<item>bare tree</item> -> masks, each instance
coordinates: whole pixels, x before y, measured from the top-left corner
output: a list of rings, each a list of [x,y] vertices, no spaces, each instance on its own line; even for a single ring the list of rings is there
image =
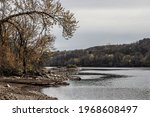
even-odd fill
[[[49,0],[1,0],[0,3],[0,45],[3,49],[3,46],[10,49],[11,51],[10,53],[14,54],[17,64],[21,63],[22,64],[24,73],[26,73],[27,67],[27,63],[32,63],[33,61],[37,61],[44,52],[49,50],[55,38],[51,33],[51,29],[52,29],[54,25],[58,25],[63,28],[62,29],[62,33],[64,38],[71,38],[76,30],[77,26],[77,22],[74,16],[74,14],[64,9],[59,1]],[[1,60],[5,58],[4,54],[1,58]],[[37,55],[39,56],[30,57],[33,55]]]

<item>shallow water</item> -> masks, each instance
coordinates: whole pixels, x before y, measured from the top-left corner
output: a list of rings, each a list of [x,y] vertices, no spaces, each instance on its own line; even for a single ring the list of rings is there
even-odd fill
[[[43,89],[42,92],[50,96],[54,96],[58,98],[58,99],[67,100],[75,99],[76,100],[101,100],[105,99],[114,100],[120,99],[121,100],[127,99],[136,100],[134,99],[143,100],[149,100],[150,98],[150,69],[148,68],[100,68],[102,67],[93,68],[87,67],[89,68],[82,68],[80,69],[85,69],[80,71],[82,73],[94,73],[105,74],[122,75],[127,77],[116,78],[118,77],[103,78],[103,75],[78,75],[83,79],[80,81],[67,81],[71,84],[68,86],[63,86],[56,88],[51,88],[53,87]]]

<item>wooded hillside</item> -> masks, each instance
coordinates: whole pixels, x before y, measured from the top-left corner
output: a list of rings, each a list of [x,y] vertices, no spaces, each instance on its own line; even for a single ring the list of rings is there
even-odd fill
[[[149,38],[145,38],[145,39],[139,41],[131,44],[114,45],[98,46],[92,47],[87,49],[83,49],[70,51],[58,51],[54,53],[53,57],[49,58],[44,64],[47,66],[64,66],[71,65],[84,66],[103,67],[145,67],[150,67],[150,40]]]

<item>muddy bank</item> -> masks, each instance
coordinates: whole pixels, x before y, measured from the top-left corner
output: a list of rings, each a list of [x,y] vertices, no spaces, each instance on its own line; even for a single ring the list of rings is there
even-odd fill
[[[40,90],[41,87],[28,85],[9,83],[10,84],[6,83],[0,83],[0,99],[3,100],[51,100],[58,99],[54,97],[50,97],[41,93]]]
[[[0,99],[3,100],[54,100],[58,99],[55,97],[51,97],[44,94],[40,92],[41,89],[45,87],[58,87],[62,85],[70,85],[66,82],[65,81],[69,79],[67,76],[58,73],[54,73],[50,71],[44,71],[41,75],[35,76],[30,76],[22,77],[18,76],[6,77],[0,77]]]
[[[81,72],[77,74],[80,75],[101,75],[102,77],[100,78],[108,78],[106,79],[111,78],[121,78],[130,77],[132,76],[125,75],[121,75],[113,74],[99,73],[90,73],[86,72],[88,73]]]

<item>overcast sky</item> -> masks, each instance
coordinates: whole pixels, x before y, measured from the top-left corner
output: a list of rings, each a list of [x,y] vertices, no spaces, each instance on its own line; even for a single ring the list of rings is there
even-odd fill
[[[55,35],[57,38],[54,46],[58,50],[68,50],[86,48],[94,46],[110,44],[118,44],[135,42],[141,39],[150,37],[150,0],[60,0],[60,1],[64,7],[74,13],[76,18],[79,22],[79,27],[74,35],[74,37],[68,40],[64,39],[61,34],[61,30],[56,29],[53,31]]]

